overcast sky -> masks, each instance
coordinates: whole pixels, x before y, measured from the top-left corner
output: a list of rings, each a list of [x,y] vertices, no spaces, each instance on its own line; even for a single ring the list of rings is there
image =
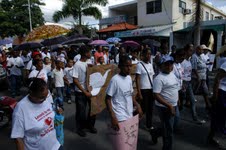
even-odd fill
[[[46,22],[52,22],[52,16],[55,11],[61,9],[63,4],[63,0],[42,0],[46,5],[41,7],[42,11],[43,11]],[[109,2],[109,4],[105,7],[100,7],[101,11],[102,11],[103,17],[107,17],[108,13],[108,6],[118,4],[125,2],[131,1],[133,0],[108,0]],[[222,10],[226,13],[226,0],[205,0],[213,4],[217,7]],[[83,19],[84,23],[91,25],[97,25],[98,23],[98,21],[91,17],[84,17]],[[73,20],[71,17],[60,22],[61,23],[69,22],[69,23],[73,21]]]

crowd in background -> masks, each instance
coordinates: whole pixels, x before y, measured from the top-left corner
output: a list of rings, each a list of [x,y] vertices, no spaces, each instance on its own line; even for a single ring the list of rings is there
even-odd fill
[[[133,116],[133,108],[135,105],[141,117],[143,112],[145,115],[146,123],[146,127],[151,134],[153,142],[156,143],[159,136],[163,136],[163,150],[169,150],[173,149],[173,132],[179,128],[180,112],[185,105],[191,108],[191,114],[193,121],[199,124],[205,123],[205,121],[200,119],[195,106],[196,99],[194,95],[200,91],[204,98],[206,111],[211,117],[211,124],[208,142],[212,144],[219,145],[218,141],[214,139],[215,132],[218,131],[225,133],[226,102],[224,97],[226,94],[226,62],[224,62],[224,56],[226,53],[226,49],[220,54],[222,58],[220,61],[219,70],[215,79],[214,86],[213,95],[210,99],[210,86],[208,76],[208,66],[213,65],[208,55],[213,51],[204,45],[195,47],[191,44],[187,44],[184,48],[178,49],[174,44],[169,51],[167,44],[162,44],[155,56],[151,54],[151,50],[147,44],[140,47],[123,47],[117,42],[110,50],[108,46],[101,46],[89,47],[85,46],[77,47],[70,47],[59,45],[56,50],[51,51],[47,48],[32,50],[24,50],[20,51],[11,49],[6,49],[1,51],[0,60],[1,64],[7,71],[9,87],[12,98],[21,95],[20,90],[22,86],[29,87],[29,95],[24,98],[19,103],[14,112],[14,118],[11,138],[22,139],[27,149],[36,147],[41,145],[42,149],[50,149],[43,143],[35,144],[36,138],[31,136],[40,130],[44,130],[32,117],[36,116],[36,120],[42,119],[42,111],[46,112],[52,106],[46,103],[39,112],[28,113],[38,107],[28,103],[29,99],[33,104],[43,104],[48,99],[53,96],[59,98],[59,108],[64,109],[64,102],[72,103],[71,94],[75,95],[76,111],[76,124],[77,132],[80,136],[85,137],[87,132],[83,129],[87,129],[92,133],[96,134],[97,132],[95,125],[96,116],[91,116],[86,113],[87,107],[90,114],[90,97],[92,96],[86,85],[86,72],[88,66],[114,64],[118,65],[121,72],[112,78],[106,92],[106,102],[111,118],[112,126],[115,130],[119,130],[118,123],[127,120]],[[136,64],[136,76],[135,81],[137,93],[138,94],[134,95],[133,82],[129,75],[133,64]],[[153,124],[153,111],[155,105],[161,121],[161,127],[155,127]],[[52,139],[49,139],[43,134],[44,139],[40,138],[42,142],[48,140],[50,145],[56,149],[62,148],[56,141],[52,134]],[[54,129],[46,129],[45,135]],[[21,140],[18,140],[17,145],[21,147]],[[31,126],[38,126],[32,130]],[[44,122],[48,125],[48,119]],[[27,120],[27,118],[32,118],[31,120]],[[35,78],[42,79],[41,81]]]

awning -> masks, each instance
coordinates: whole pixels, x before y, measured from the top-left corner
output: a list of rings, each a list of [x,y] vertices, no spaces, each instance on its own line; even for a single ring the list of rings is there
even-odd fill
[[[221,24],[222,25],[216,25],[202,26],[199,28],[202,30],[211,30],[220,31],[224,31],[225,29],[225,25]],[[189,26],[189,27],[176,31],[175,32],[175,33],[179,33],[188,32],[192,31],[193,27]]]
[[[97,33],[112,32],[126,30],[131,30],[139,28],[138,27],[138,26],[126,23],[118,23],[120,24],[115,24],[109,27],[102,29],[98,31],[97,32]]]
[[[115,32],[115,37],[119,37],[121,38],[125,37],[144,36],[162,36],[166,37],[170,36],[170,32],[172,32],[172,31],[171,27],[174,25],[160,25],[162,26],[157,26],[145,28],[137,29],[129,31]]]

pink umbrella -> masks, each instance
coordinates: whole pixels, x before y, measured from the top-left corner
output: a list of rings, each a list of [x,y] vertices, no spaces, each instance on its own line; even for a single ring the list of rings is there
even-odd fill
[[[127,46],[134,47],[139,47],[140,45],[140,44],[134,41],[125,41],[122,45],[122,46],[126,46],[127,48]]]
[[[109,43],[104,40],[95,40],[91,42],[90,45],[108,45]]]

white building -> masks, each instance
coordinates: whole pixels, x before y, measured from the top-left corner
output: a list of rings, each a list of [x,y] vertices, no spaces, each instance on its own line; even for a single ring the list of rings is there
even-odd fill
[[[127,23],[138,25],[140,29],[129,31],[115,32],[115,36],[121,37],[142,36],[158,36],[169,37],[171,32],[175,31],[180,30],[188,26],[188,22],[192,22],[194,19],[195,8],[196,6],[195,0],[135,0],[133,1],[109,7],[109,18],[107,18],[100,20],[100,28],[103,28],[112,24],[123,22],[129,22]],[[202,9],[202,21],[212,20],[219,19],[226,19],[226,14],[222,11],[211,5],[203,1],[201,5]],[[173,41],[169,42],[172,43]]]

